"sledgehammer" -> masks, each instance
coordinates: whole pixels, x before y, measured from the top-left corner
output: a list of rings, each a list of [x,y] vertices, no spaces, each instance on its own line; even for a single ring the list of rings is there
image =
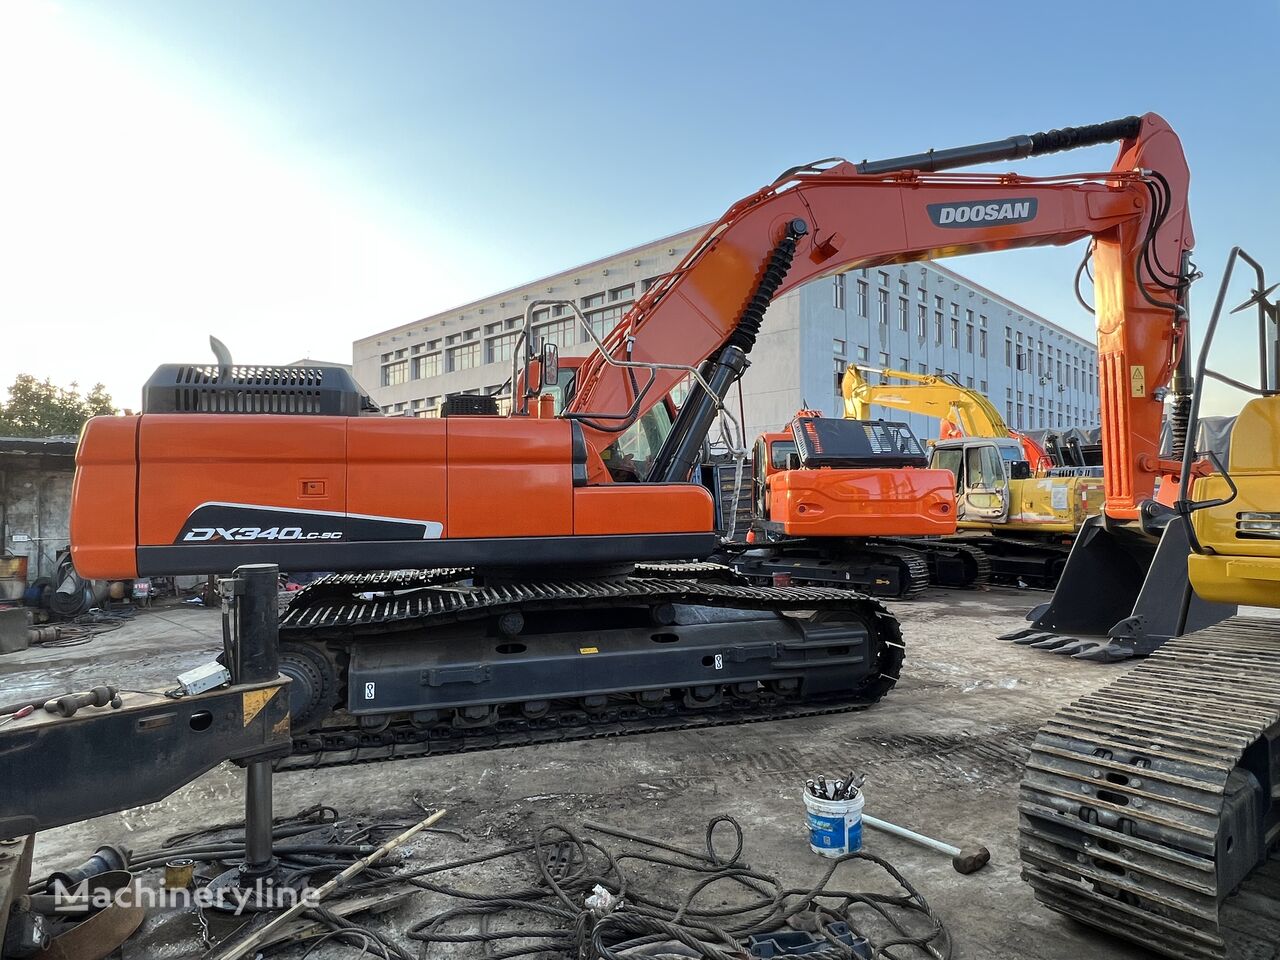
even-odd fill
[[[962,849],[863,813],[862,822],[870,827],[932,849],[951,857],[954,869],[961,874],[970,874],[979,870],[990,861],[990,852],[983,846],[979,846]]]

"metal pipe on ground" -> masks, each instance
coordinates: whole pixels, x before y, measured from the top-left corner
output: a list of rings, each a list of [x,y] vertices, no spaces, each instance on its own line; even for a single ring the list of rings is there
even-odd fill
[[[954,869],[961,874],[970,874],[982,869],[990,860],[990,854],[985,846],[957,847],[877,818],[863,813],[862,822],[872,828],[937,851],[951,857]]]

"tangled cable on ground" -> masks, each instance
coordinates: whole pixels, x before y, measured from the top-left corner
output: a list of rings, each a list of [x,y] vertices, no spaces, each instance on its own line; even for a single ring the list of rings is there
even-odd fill
[[[53,635],[48,639],[36,639],[34,645],[43,648],[59,648],[77,646],[88,643],[100,635],[120,628],[134,617],[136,611],[130,607],[117,611],[107,611],[95,608],[62,623],[47,625],[35,628],[36,636],[40,638],[46,631]]]
[[[485,960],[562,956],[571,960],[653,960],[664,957],[740,960],[751,956],[749,937],[804,930],[817,945],[806,953],[807,960],[949,960],[953,951],[947,927],[922,896],[888,861],[863,851],[828,860],[814,884],[794,887],[744,861],[745,833],[733,817],[717,815],[706,824],[703,852],[589,820],[576,827],[554,822],[540,828],[529,842],[419,868],[411,856],[370,867],[336,891],[333,898],[422,890],[446,899],[442,907],[409,927],[405,936],[420,944],[416,960],[424,960],[441,946],[477,944]],[[357,823],[340,817],[333,808],[319,805],[273,821],[273,834],[284,883],[299,888],[324,882],[404,826],[402,822]],[[336,943],[381,960],[415,960],[415,954],[386,930],[342,916],[336,902],[327,901],[304,914],[320,929],[299,939],[266,947],[267,954],[299,946],[309,958],[325,944]],[[136,873],[180,857],[227,867],[245,855],[244,822],[223,824],[171,837],[160,849],[132,854],[128,867]],[[472,890],[445,876],[460,871],[501,876],[501,887],[486,879]],[[850,883],[859,866],[872,868],[871,882]],[[867,886],[885,887],[891,880],[892,892],[868,892]]]
[[[607,960],[675,953],[715,960],[742,960],[749,937],[798,928],[826,942],[808,955],[818,960],[867,956],[895,960],[924,957],[945,960],[952,955],[947,928],[921,895],[888,861],[861,851],[828,861],[819,879],[809,887],[787,887],[776,877],[751,867],[743,858],[744,838],[741,826],[730,816],[717,816],[706,825],[706,853],[694,852],[659,840],[593,822],[584,822],[580,830],[625,842],[616,850],[559,822],[543,827],[530,842],[409,872],[374,871],[350,890],[372,889],[385,882],[407,883],[459,901],[409,928],[406,936],[423,944],[422,958],[433,944],[480,944],[488,960],[506,960],[550,954]],[[445,882],[440,875],[478,865],[500,866],[504,877],[516,872],[515,860],[531,861],[535,881],[500,891],[463,889]],[[872,893],[835,885],[834,877],[847,878],[858,865],[869,865],[897,886],[894,893]],[[854,937],[866,937],[869,954],[857,950],[832,933],[832,924],[847,924]],[[734,850],[727,856],[717,851],[716,834],[730,831]],[[587,903],[598,884],[612,896]]]

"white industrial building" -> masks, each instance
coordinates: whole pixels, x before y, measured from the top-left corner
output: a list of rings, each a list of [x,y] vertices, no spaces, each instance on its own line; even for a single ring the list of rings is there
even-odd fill
[[[1098,425],[1097,356],[1094,344],[933,261],[856,270],[807,283],[775,301],[768,312],[743,385],[747,436],[784,425],[802,405],[840,415],[839,376],[849,362],[938,374],[947,373],[987,394],[1014,427],[1032,429]],[[706,228],[695,228],[489,296],[478,301],[362,338],[353,344],[354,375],[385,413],[433,417],[446,394],[496,392],[510,375],[511,350],[528,301],[547,298],[575,299],[599,335],[616,324],[643,291],[678,262]],[[593,344],[563,307],[539,310],[534,316],[535,335],[557,341],[563,355],[588,354]],[[937,423],[912,416],[912,426],[922,437],[934,435]]]

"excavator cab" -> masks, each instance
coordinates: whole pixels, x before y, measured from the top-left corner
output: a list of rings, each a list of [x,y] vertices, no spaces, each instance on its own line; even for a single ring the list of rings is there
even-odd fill
[[[1010,475],[997,442],[978,441],[967,439],[963,441],[938,441],[933,448],[932,467],[950,470],[956,479],[957,521],[967,520],[999,523],[1008,520],[1010,504]]]

